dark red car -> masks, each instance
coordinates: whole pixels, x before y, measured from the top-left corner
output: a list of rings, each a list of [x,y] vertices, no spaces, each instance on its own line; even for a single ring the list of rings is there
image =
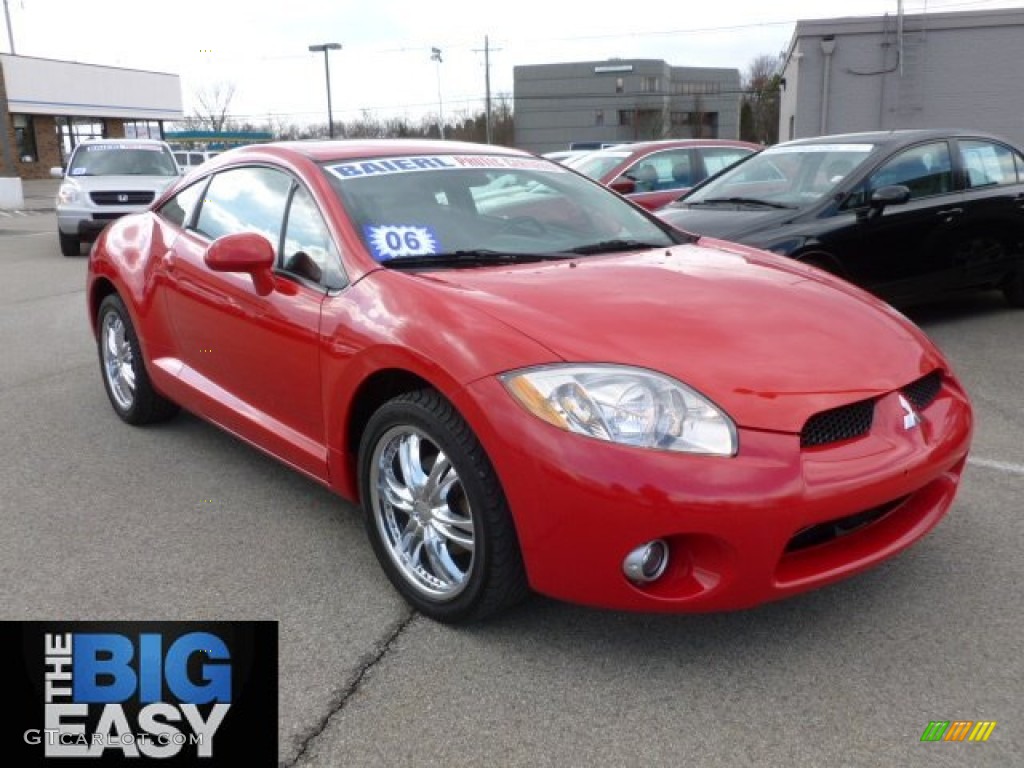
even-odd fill
[[[532,590],[570,601],[642,611],[710,611],[745,607],[819,587],[867,569],[911,545],[939,523],[954,498],[973,432],[970,402],[945,359],[921,331],[885,304],[822,271],[753,249],[687,236],[560,164],[509,149],[452,142],[364,141],[267,145],[229,151],[177,183],[147,211],[119,219],[104,230],[89,256],[87,299],[105,388],[115,412],[130,425],[160,421],[185,407],[362,506],[372,547],[392,583],[413,606],[436,620],[454,622],[483,617],[517,602]]]
[[[698,183],[763,148],[759,145],[740,141],[712,139],[664,140],[624,144],[595,151],[563,161],[572,168],[608,186],[644,208],[654,211],[674,201]]]

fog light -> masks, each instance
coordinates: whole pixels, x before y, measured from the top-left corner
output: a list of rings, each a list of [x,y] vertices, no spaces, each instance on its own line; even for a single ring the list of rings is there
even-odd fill
[[[623,571],[627,578],[636,583],[646,583],[654,581],[663,574],[668,564],[669,554],[668,546],[665,541],[658,539],[639,546],[628,554],[623,562]]]

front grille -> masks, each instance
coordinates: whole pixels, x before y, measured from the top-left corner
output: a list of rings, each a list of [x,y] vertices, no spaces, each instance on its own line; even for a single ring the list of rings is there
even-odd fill
[[[153,201],[155,194],[151,191],[95,191],[90,193],[90,198],[95,205],[147,205]]]
[[[801,447],[818,446],[855,438],[867,434],[871,429],[874,413],[875,400],[866,400],[817,413],[808,419],[801,432]]]
[[[942,371],[936,370],[923,377],[903,387],[900,391],[918,411],[925,409],[935,400],[941,389],[943,378]]]
[[[803,529],[793,536],[786,547],[786,552],[793,552],[827,543],[861,529],[882,518],[905,501],[907,497],[903,497],[877,507],[834,520],[819,524]]]

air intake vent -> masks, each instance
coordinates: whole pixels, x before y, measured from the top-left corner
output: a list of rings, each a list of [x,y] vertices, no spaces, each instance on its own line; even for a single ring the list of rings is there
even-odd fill
[[[809,418],[801,432],[801,447],[818,446],[855,438],[867,434],[872,426],[875,404],[873,400],[867,400],[821,412]]]
[[[941,389],[943,378],[942,371],[936,370],[904,387],[900,391],[918,411],[924,410],[935,400]]]

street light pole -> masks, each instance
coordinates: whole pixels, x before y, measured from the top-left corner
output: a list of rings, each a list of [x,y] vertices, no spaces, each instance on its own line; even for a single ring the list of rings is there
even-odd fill
[[[324,56],[327,98],[329,138],[334,139],[333,115],[332,111],[330,77],[329,58],[328,54],[330,50],[339,50],[343,47],[337,43],[325,43],[321,44],[311,45],[308,48],[310,52],[323,52]]]
[[[440,139],[444,140],[444,128],[443,105],[441,93],[440,68],[442,61],[442,50],[436,47],[432,47],[432,51],[431,60],[437,62],[437,82],[439,109],[439,131]]]

